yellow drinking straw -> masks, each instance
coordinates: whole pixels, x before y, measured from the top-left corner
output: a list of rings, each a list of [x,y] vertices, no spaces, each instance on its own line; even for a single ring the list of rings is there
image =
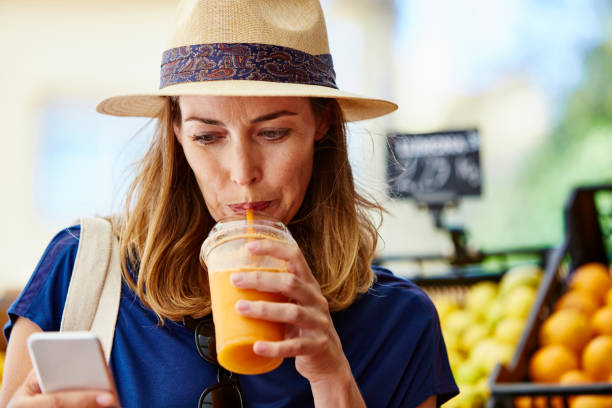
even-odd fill
[[[253,242],[254,240],[254,231],[253,227],[254,215],[253,209],[249,207],[249,208],[246,209],[246,219],[248,227],[247,228],[247,243],[249,242]],[[253,256],[250,252],[248,253],[249,263],[253,263],[254,259]]]
[[[248,241],[252,241],[253,240],[252,236],[254,235],[254,231],[252,225],[254,221],[254,212],[252,208],[247,208],[246,211],[246,217],[247,223],[249,226],[247,232],[249,236]]]

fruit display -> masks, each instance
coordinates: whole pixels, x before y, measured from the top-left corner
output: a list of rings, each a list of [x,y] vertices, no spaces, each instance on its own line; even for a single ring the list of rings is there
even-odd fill
[[[570,275],[565,292],[554,303],[551,314],[543,321],[538,330],[538,347],[528,360],[528,372],[529,380],[535,383],[558,384],[575,384],[612,383],[612,273],[609,267],[600,263],[590,262],[579,267]],[[612,395],[579,395],[568,397],[569,408],[589,407],[596,408],[605,407],[612,408]],[[515,399],[514,403],[515,407],[548,406],[544,396],[536,397],[522,396]],[[552,407],[564,407],[561,397],[553,397],[550,401]]]
[[[498,282],[487,280],[480,281],[470,286],[462,296],[442,291],[429,293],[438,312],[451,367],[460,391],[460,395],[447,402],[444,408],[484,407],[489,394],[487,378],[497,363],[509,363],[522,334],[532,306],[536,298],[537,289],[543,274],[542,269],[534,265],[521,265],[509,269]]]
[[[0,351],[0,387],[2,383],[3,374],[3,370],[5,353],[2,351]]]

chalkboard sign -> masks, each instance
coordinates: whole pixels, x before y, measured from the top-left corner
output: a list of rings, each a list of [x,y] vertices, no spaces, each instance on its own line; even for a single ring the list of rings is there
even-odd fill
[[[479,155],[479,133],[475,130],[446,131],[421,134],[391,134],[388,138],[387,180],[389,188],[389,195],[393,197],[412,198],[423,203],[443,203],[456,201],[459,196],[477,196],[481,194],[481,175]]]

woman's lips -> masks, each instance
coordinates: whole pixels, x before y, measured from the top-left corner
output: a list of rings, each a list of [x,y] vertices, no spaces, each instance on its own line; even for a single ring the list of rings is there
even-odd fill
[[[271,201],[258,201],[256,202],[247,202],[235,204],[229,204],[228,206],[236,213],[244,213],[249,207],[255,211],[263,211],[270,205]]]

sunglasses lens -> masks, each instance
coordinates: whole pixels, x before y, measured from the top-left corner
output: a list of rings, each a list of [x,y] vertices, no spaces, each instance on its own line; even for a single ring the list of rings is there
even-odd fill
[[[203,325],[199,325],[196,329],[196,343],[199,354],[207,361],[213,364],[217,365],[216,345],[214,336],[214,332],[211,332],[207,327]]]
[[[199,405],[200,408],[208,408],[212,407],[217,408],[239,408],[243,407],[241,394],[236,385],[227,383],[223,384],[218,384],[207,389],[203,392],[200,398]]]
[[[215,339],[214,334],[214,324],[212,319],[206,319],[199,322],[195,328],[195,337],[197,350],[201,357],[210,363],[218,367],[218,371],[217,375],[219,383],[213,385],[205,389],[200,397],[198,407],[203,408],[211,407],[218,408],[244,408],[242,393],[238,381],[231,372],[220,366],[217,360]]]

